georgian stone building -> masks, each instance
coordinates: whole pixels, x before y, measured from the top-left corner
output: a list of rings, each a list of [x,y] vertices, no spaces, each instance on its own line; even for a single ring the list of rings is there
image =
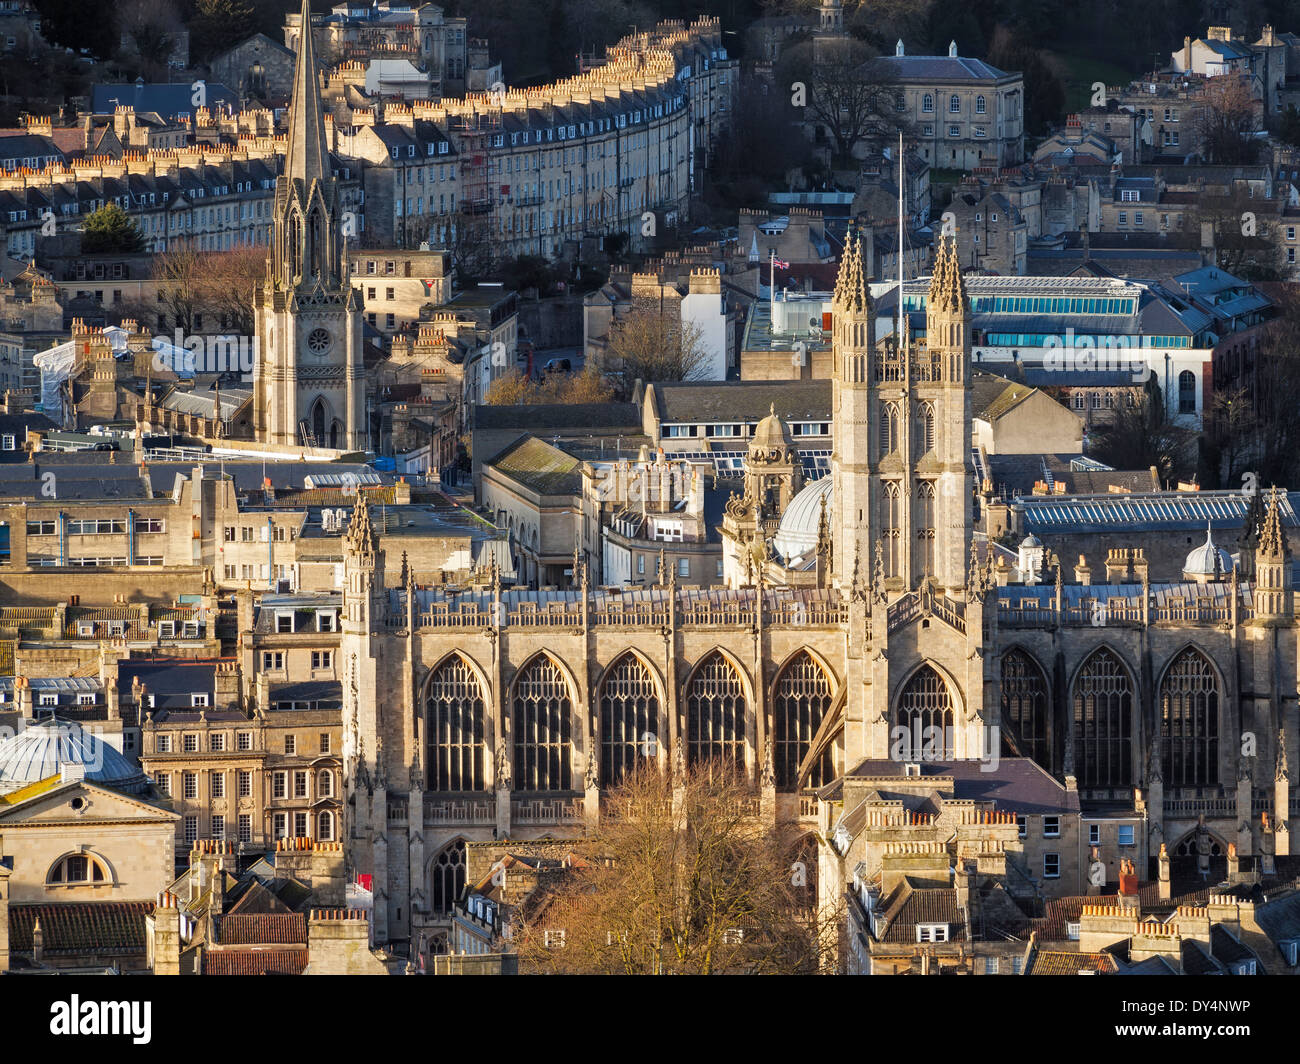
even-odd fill
[[[581,565],[569,590],[505,588],[491,571],[476,589],[390,588],[368,509],[358,506],[346,537],[340,664],[343,700],[344,830],[350,871],[374,876],[376,940],[435,948],[464,880],[468,841],[570,837],[598,827],[603,794],[646,759],[670,774],[715,757],[736,762],[753,786],[753,813],[805,837],[821,827],[820,888],[831,899],[872,869],[845,866],[855,832],[868,830],[836,780],[862,775],[867,762],[978,761],[997,776],[996,755],[1032,759],[1078,799],[1083,820],[1119,816],[1138,830],[1099,837],[1100,859],[1114,880],[1123,861],[1149,862],[1165,846],[1173,861],[1221,860],[1232,843],[1242,855],[1289,853],[1289,764],[1296,763],[1296,649],[1289,554],[1278,495],[1254,512],[1253,582],[1190,557],[1184,583],[1153,584],[1140,549],[1112,553],[1102,585],[1084,562],[1067,573],[1048,539],[1039,583],[1018,585],[971,546],[976,518],[971,464],[971,308],[952,243],[943,243],[929,291],[926,342],[871,339],[875,315],[856,237],[850,239],[832,302],[835,450],[830,477],[794,493],[785,512],[817,518],[815,575],[789,575],[762,507],[784,505],[781,426],[766,426],[775,458],[770,485],[754,483],[757,521],[737,511],[731,532],[762,536],[766,559],[728,589],[679,589],[671,567],[652,588],[594,588]],[[1041,897],[1052,895],[1057,876],[1074,883],[1088,852],[1043,830],[1031,843],[999,829],[983,841]]]

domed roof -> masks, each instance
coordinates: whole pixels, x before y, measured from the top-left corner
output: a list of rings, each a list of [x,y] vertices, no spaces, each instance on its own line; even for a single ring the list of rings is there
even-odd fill
[[[1214,544],[1211,529],[1207,526],[1207,537],[1205,543],[1195,548],[1187,555],[1183,569],[1184,574],[1190,576],[1225,576],[1232,571],[1234,563],[1228,552]]]
[[[1019,545],[1022,548],[1037,548],[1042,546],[1041,540],[1035,535],[1030,533],[1023,539]]]
[[[782,449],[791,445],[791,439],[788,428],[781,418],[774,413],[774,402],[770,407],[770,414],[758,422],[749,447],[764,450]]]
[[[773,538],[773,547],[782,559],[788,560],[806,554],[815,549],[817,545],[822,503],[825,499],[827,519],[829,524],[833,508],[832,482],[833,478],[827,475],[807,485],[796,494],[782,515],[777,532]]]
[[[139,768],[102,740],[76,723],[50,718],[30,725],[16,735],[0,744],[0,794],[61,774],[65,764],[83,765],[85,780],[122,791],[140,793],[148,789],[149,781]]]

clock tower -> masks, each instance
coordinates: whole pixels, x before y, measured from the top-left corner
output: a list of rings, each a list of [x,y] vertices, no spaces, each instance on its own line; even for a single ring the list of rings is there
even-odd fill
[[[272,242],[266,275],[255,296],[257,347],[254,378],[254,420],[256,439],[266,443],[362,450],[366,445],[361,307],[347,276],[337,183],[332,173],[310,23],[310,2],[304,0],[300,41],[293,88],[289,137],[283,172],[277,179],[273,215]]]

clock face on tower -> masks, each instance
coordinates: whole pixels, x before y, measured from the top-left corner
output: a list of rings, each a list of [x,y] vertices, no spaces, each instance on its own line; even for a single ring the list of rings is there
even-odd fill
[[[324,355],[332,345],[332,336],[326,328],[315,328],[308,335],[306,339],[307,350],[316,355]]]

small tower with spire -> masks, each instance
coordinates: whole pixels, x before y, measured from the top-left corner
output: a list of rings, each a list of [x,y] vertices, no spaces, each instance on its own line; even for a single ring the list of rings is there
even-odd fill
[[[1293,593],[1290,554],[1286,533],[1282,524],[1282,493],[1275,487],[1269,494],[1260,541],[1256,552],[1254,597],[1255,615],[1258,620],[1291,620],[1294,616]]]
[[[863,267],[861,234],[852,226],[848,232],[832,299],[833,396],[831,401],[835,419],[835,445],[831,466],[834,520],[832,573],[836,582],[844,585],[850,577],[858,537],[869,537],[869,529],[874,526],[871,483],[874,391],[873,387],[874,311]]]
[[[350,221],[345,215],[332,168],[311,25],[310,0],[303,0],[297,62],[294,75],[285,165],[276,183],[270,253],[266,275],[253,298],[258,343],[254,374],[254,434],[259,441],[285,445],[308,444],[345,450],[365,448],[364,382],[360,299],[345,276],[344,247]]]

